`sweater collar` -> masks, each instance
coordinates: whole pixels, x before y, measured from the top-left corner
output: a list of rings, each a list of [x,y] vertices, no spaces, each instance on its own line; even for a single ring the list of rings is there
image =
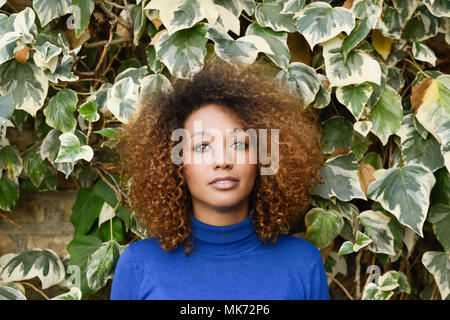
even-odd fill
[[[242,221],[234,224],[223,226],[216,226],[207,224],[200,221],[193,215],[193,211],[191,209],[191,219],[192,223],[191,228],[194,239],[194,250],[196,249],[200,252],[212,255],[227,255],[239,253],[256,247],[261,243],[257,234],[256,234],[252,220],[253,215],[252,208],[249,208],[247,217]]]

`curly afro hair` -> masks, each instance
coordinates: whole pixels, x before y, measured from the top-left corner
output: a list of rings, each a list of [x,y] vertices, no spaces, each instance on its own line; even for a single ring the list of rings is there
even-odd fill
[[[279,168],[277,174],[261,176],[259,158],[257,163],[258,171],[254,187],[250,195],[249,204],[254,210],[253,221],[258,237],[263,243],[276,241],[280,232],[288,232],[292,224],[307,211],[311,202],[310,187],[322,182],[319,172],[324,162],[321,146],[321,134],[318,115],[295,94],[273,80],[265,64],[259,62],[246,66],[235,67],[220,61],[210,62],[190,80],[174,79],[172,91],[147,92],[142,94],[138,108],[128,123],[123,125],[117,137],[117,143],[119,156],[119,168],[122,178],[128,182],[130,206],[150,237],[157,238],[164,251],[174,250],[180,243],[186,245],[185,254],[189,255],[194,246],[191,231],[190,213],[192,209],[191,199],[182,170],[182,164],[177,165],[171,161],[171,150],[179,142],[170,140],[173,130],[184,127],[184,122],[191,113],[209,103],[215,103],[225,106],[238,115],[247,128],[262,129],[279,129]]]

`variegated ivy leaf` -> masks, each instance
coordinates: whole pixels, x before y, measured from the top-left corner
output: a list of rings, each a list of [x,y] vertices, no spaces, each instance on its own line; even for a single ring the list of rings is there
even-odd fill
[[[5,176],[0,178],[0,210],[11,211],[14,209],[16,202],[19,197],[19,190],[18,177],[16,181],[12,181]]]
[[[270,54],[274,54],[266,40],[260,36],[254,35],[246,35],[235,40],[224,31],[217,24],[216,26],[208,28],[206,35],[207,38],[212,40],[215,44],[214,49],[215,53],[222,59],[233,65],[251,65],[256,59],[258,52],[262,52]]]
[[[356,230],[355,244],[350,241],[345,241],[341,246],[338,253],[340,255],[351,254],[349,253],[357,252],[361,249],[372,243],[372,241],[367,235],[363,233],[358,230],[357,232]]]
[[[13,114],[15,107],[14,99],[13,94],[9,93],[4,96],[0,96],[0,125],[4,125],[6,122],[10,120]]]
[[[363,110],[363,109],[370,97],[374,89],[372,84],[368,82],[363,83],[358,85],[350,85],[342,87],[338,87],[336,90],[336,97],[340,103],[344,105],[352,114],[356,120],[360,120]]]
[[[354,204],[347,202],[340,201],[339,199],[335,199],[335,203],[334,203],[330,201],[328,205],[326,206],[328,209],[332,209],[336,211],[344,218],[351,222],[356,218],[359,213],[358,209]]]
[[[240,16],[242,11],[244,10],[250,16],[252,16],[254,12],[255,6],[255,1],[253,0],[213,0],[214,3],[224,7],[233,13],[236,17]]]
[[[297,31],[303,35],[312,49],[317,43],[321,43],[330,40],[342,32],[349,34],[353,29],[355,25],[355,17],[352,11],[341,7],[333,7],[327,3],[321,2],[315,2],[306,6],[299,12],[295,15]]]
[[[18,149],[17,145],[8,145],[0,148],[0,168],[4,168],[6,171],[6,175],[8,179],[12,181],[16,179],[22,171],[23,167],[23,161]]]
[[[412,109],[414,109],[415,115],[420,124],[434,136],[439,142],[441,146],[441,153],[443,154],[446,167],[450,169],[450,75],[441,75],[435,79],[427,78],[413,88],[413,94],[411,98]]]
[[[129,4],[128,7],[128,11],[129,9],[131,15],[133,28],[133,42],[135,46],[139,45],[139,41],[142,35],[145,30],[146,19],[144,19],[144,11],[142,6],[138,5]],[[120,14],[120,17],[126,22],[131,24],[128,18],[128,14],[126,9],[123,9]]]
[[[418,41],[417,41],[412,44],[412,52],[415,59],[422,61],[427,62],[434,66],[436,61],[436,57],[434,53],[427,45],[422,42]]]
[[[347,263],[344,257],[339,256],[337,252],[332,251],[328,256],[326,261],[325,264],[325,270],[333,276],[335,276],[339,273],[343,274],[345,277],[347,274]],[[327,281],[329,286],[330,285],[332,280],[328,279]]]
[[[336,86],[340,87],[352,84],[359,84],[368,81],[379,85],[381,80],[381,69],[378,62],[362,51],[356,50],[349,52],[346,60],[344,63],[344,57],[341,50],[342,40],[337,37],[321,44],[323,45],[323,53],[327,77],[330,79],[330,86]]]
[[[381,15],[382,9],[377,0],[357,0],[353,2],[351,9],[354,14],[356,18],[363,20],[363,19],[367,19],[368,25],[370,29],[374,29],[377,23],[377,21]]]
[[[23,160],[23,168],[25,173],[29,177],[33,184],[37,187],[41,184],[45,176],[46,168],[44,163],[39,154],[31,152],[26,154]]]
[[[66,180],[70,174],[73,170],[76,162],[55,162],[59,151],[61,142],[60,143],[59,136],[63,133],[57,129],[51,129],[47,135],[44,139],[40,149],[40,153],[42,160],[48,159],[56,168],[59,171],[64,172]]]
[[[307,105],[314,101],[316,95],[320,87],[320,83],[315,70],[311,67],[303,63],[299,62],[293,62],[289,64],[287,71],[281,70],[279,72],[274,79],[278,84],[278,85],[283,87],[288,86],[288,90],[293,93],[298,95]]]
[[[17,47],[23,45],[23,43],[20,39],[21,37],[19,33],[14,31],[10,32],[6,32],[1,36],[0,37],[0,64],[4,64],[3,63],[14,58],[14,52],[16,48]],[[1,18],[6,15],[0,14],[0,23],[6,23],[5,19],[1,19]],[[1,28],[0,31],[2,31]]]
[[[310,105],[311,107],[315,108],[320,109],[324,108],[329,105],[331,99],[331,95],[332,89],[329,85],[329,79],[324,75],[319,73],[315,73],[318,79],[320,84],[319,89],[314,100]]]
[[[114,208],[110,206],[107,202],[104,202],[99,215],[98,227],[100,227],[101,224],[109,220],[110,220],[116,216]]]
[[[80,78],[78,76],[73,74],[72,69],[74,63],[73,62],[73,57],[69,55],[64,55],[53,73],[52,74],[50,70],[44,68],[44,74],[48,79],[50,81],[54,83],[58,83],[59,79],[61,81],[66,81],[70,82],[72,81],[76,81]]]
[[[147,72],[147,68],[148,67],[145,66],[138,68],[128,68],[119,73],[115,79],[114,82],[115,83],[119,82],[122,79],[129,77],[133,80],[134,84],[140,84],[140,81]]]
[[[98,106],[97,105],[94,99],[90,101],[83,104],[79,107],[78,112],[82,115],[84,119],[91,122],[95,122],[99,120],[100,116],[97,111]]]
[[[5,286],[0,286],[0,300],[26,300],[26,298],[24,294],[20,291],[11,287]]]
[[[450,252],[444,252],[428,251],[423,254],[422,259],[422,263],[433,276],[439,289],[441,296],[443,300],[447,299],[450,293]]]
[[[305,217],[306,233],[306,240],[307,240],[314,244],[317,248],[321,249],[329,245],[340,233],[344,223],[342,217],[336,211],[332,210],[325,210],[322,208],[313,208],[307,213]]]
[[[346,61],[349,52],[353,49],[363,40],[364,40],[369,33],[371,29],[369,18],[364,18],[363,20],[359,20],[354,28],[348,36],[343,39],[342,46],[342,52],[344,57],[344,61]]]
[[[167,32],[163,32],[155,45],[156,54],[158,59],[166,65],[172,75],[179,78],[186,79],[190,79],[203,68],[205,58],[207,51],[205,47],[208,39],[206,38],[207,32],[207,25],[204,23],[199,23],[190,29],[180,30],[170,36]]]
[[[71,0],[70,12],[74,13],[73,14],[73,26],[75,30],[75,34],[78,39],[81,35],[87,28],[89,24],[91,16],[95,6],[94,0]]]
[[[57,158],[56,157],[55,162],[74,162],[78,160],[83,159],[87,161],[91,161],[93,157],[93,151],[91,147],[86,145],[81,146],[77,136],[69,131],[68,133],[64,133],[59,136],[59,139],[61,143]]]
[[[386,83],[398,92],[400,89],[404,87],[404,83],[405,83],[403,76],[399,68],[390,66],[388,66],[387,69]]]
[[[266,54],[277,66],[287,71],[289,66],[289,62],[291,55],[289,49],[287,45],[287,32],[276,32],[269,28],[265,28],[257,24],[251,23],[247,28],[245,35],[254,35],[259,36],[265,39],[274,54]]]
[[[369,115],[369,119],[373,124],[371,131],[379,137],[383,145],[386,145],[390,135],[395,134],[400,127],[403,117],[403,108],[401,102],[401,96],[387,84],[382,92],[382,93],[380,98],[375,106],[371,111]]]
[[[326,154],[332,154],[336,149],[345,148],[350,148],[352,143],[353,133],[353,127],[352,123],[341,116],[333,116],[323,122],[322,125],[323,138],[322,136],[322,152]]]
[[[33,56],[34,61],[38,67],[43,68],[47,68],[53,73],[57,67],[59,54],[62,52],[62,48],[56,46],[47,41],[41,46],[34,46],[35,52]]]
[[[296,30],[295,22],[292,14],[282,14],[281,12],[284,6],[283,1],[273,0],[265,0],[261,3],[258,3],[255,9],[255,18],[257,23],[263,27],[270,28],[274,31],[295,32]]]
[[[24,43],[30,43],[37,35],[37,28],[35,24],[35,15],[34,11],[30,7],[26,7],[25,9],[16,14],[13,14],[9,17],[13,19],[14,30],[20,34]]]
[[[72,287],[69,292],[61,294],[49,300],[81,300],[82,295],[81,290],[77,287]]]
[[[402,158],[405,163],[420,163],[429,169],[433,172],[444,166],[444,159],[440,151],[440,146],[438,141],[432,135],[428,135],[427,139],[424,139],[415,128],[413,121],[413,113],[405,115],[401,127],[396,133],[401,139],[401,148]]]
[[[362,300],[389,300],[391,296],[395,293],[392,291],[382,291],[375,283],[371,282],[369,282],[364,288],[362,294]]]
[[[127,123],[135,111],[136,107],[137,107],[136,103],[138,100],[138,93],[139,85],[134,83],[132,77],[127,77],[120,80],[113,85],[108,91],[106,104],[111,113],[120,121],[123,123]]]
[[[401,16],[402,26],[404,27],[407,21],[408,20],[409,20],[420,3],[420,1],[418,0],[412,0],[408,1],[400,0],[393,0],[393,4],[395,9],[399,12],[400,18]]]
[[[356,121],[353,125],[353,129],[357,132],[361,134],[362,136],[366,137],[369,132],[370,132],[373,125],[371,121]]]
[[[77,123],[76,119],[74,115],[78,101],[78,97],[76,92],[70,89],[65,88],[65,89],[58,91],[56,95],[51,98],[47,106],[44,110],[44,114],[46,118],[46,123],[53,128],[58,129],[64,133],[69,132],[73,132],[76,127]]]
[[[297,13],[304,7],[306,0],[284,0],[283,3],[283,7],[281,11],[279,12],[282,14],[295,14]]]
[[[172,36],[176,32],[180,30],[192,28],[198,22],[206,18],[209,25],[213,26],[216,22],[219,14],[214,3],[210,0],[175,0],[171,1],[161,0],[151,0],[143,9],[155,9],[159,10],[159,15],[161,20],[168,31],[168,36]]]
[[[24,110],[34,117],[36,116],[36,112],[41,108],[47,95],[48,87],[48,81],[42,70],[33,63],[29,62],[27,64],[23,64],[14,59],[0,65],[0,95],[5,95],[9,93],[13,93],[15,104],[15,108]]]
[[[173,90],[172,84],[171,84],[170,80],[166,78],[163,74],[150,74],[141,79],[140,80],[140,88],[141,98],[143,93],[152,92],[160,92],[158,91],[168,92]]]
[[[42,289],[46,289],[63,281],[65,276],[65,268],[58,256],[52,249],[46,249],[35,248],[18,254],[9,253],[0,257],[0,265],[1,269],[0,276],[4,281],[19,281],[31,279],[37,276],[41,281],[42,285]]]
[[[423,29],[424,31],[423,35],[418,34],[417,39],[419,41],[423,41],[427,39],[431,38],[435,36],[440,32],[446,32],[445,24],[445,20],[448,20],[448,18],[442,17],[437,17],[431,13],[425,5],[419,5],[417,9],[417,16],[421,21],[423,25]]]
[[[233,12],[221,5],[215,4],[215,7],[219,14],[216,23],[222,27],[222,28],[228,32],[230,29],[235,35],[240,35],[240,22],[238,16],[234,15]]]
[[[425,5],[426,5],[429,10],[434,16],[441,17],[450,17],[450,4],[448,0],[424,0]]]
[[[377,20],[376,29],[381,31],[382,35],[388,38],[396,39],[400,39],[403,30],[402,23],[402,19],[399,13],[396,9],[386,5],[383,9],[382,18]],[[417,27],[413,24],[411,27],[405,26],[405,30]]]
[[[367,210],[359,214],[358,219],[359,223],[364,226],[365,232],[372,241],[368,247],[370,251],[377,253],[383,253],[389,255],[395,255],[394,246],[394,237],[388,225],[391,219],[380,211]]]
[[[96,291],[105,286],[108,279],[112,279],[114,274],[114,270],[117,262],[121,254],[121,249],[120,244],[115,241],[116,240],[112,240],[103,243],[100,248],[95,251],[88,259],[86,269],[86,273],[87,281],[88,285],[91,289]]]
[[[410,228],[423,238],[423,233],[422,228],[428,211],[430,194],[432,188],[436,182],[434,175],[429,169],[420,164],[413,163],[407,164],[400,168],[396,167],[385,170],[372,182],[368,185],[368,197],[373,200],[379,202],[383,208],[393,214],[400,223]]]
[[[450,205],[446,204],[439,203],[434,205],[430,208],[428,220],[432,223],[433,227],[433,231],[436,237],[446,252],[450,252],[450,233],[448,232],[450,229]]]
[[[98,90],[94,92],[88,97],[86,101],[89,101],[94,100],[99,108],[103,113],[106,112],[106,105],[108,90],[114,85],[110,83],[103,83]],[[117,77],[115,80],[116,81]]]
[[[51,21],[66,14],[71,13],[70,8],[70,0],[34,0],[32,5],[38,16],[42,27],[46,25]]]
[[[340,154],[332,158],[327,159],[325,165],[320,171],[320,176],[324,179],[324,183],[314,186],[311,191],[312,193],[320,196],[323,198],[327,199],[334,196],[342,201],[349,201],[354,198],[358,198],[366,200],[366,197],[363,191],[362,191],[358,175],[359,168],[357,158],[353,152],[349,152],[348,154]]]

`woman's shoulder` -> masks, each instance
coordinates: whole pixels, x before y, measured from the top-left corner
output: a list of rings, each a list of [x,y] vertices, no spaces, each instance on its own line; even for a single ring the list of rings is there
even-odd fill
[[[161,254],[163,251],[157,239],[155,238],[145,238],[140,240],[130,243],[126,248],[122,254],[129,259],[133,259],[135,261],[144,260],[149,257],[153,257],[158,254]]]
[[[295,255],[302,260],[305,259],[309,261],[314,260],[321,260],[321,254],[318,248],[308,241],[299,237],[289,234],[280,233],[278,241],[279,246],[291,255]]]

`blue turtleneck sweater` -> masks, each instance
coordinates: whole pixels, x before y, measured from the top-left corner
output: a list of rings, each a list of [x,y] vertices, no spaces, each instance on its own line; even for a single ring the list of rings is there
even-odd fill
[[[188,257],[184,253],[185,246],[181,245],[171,252],[164,252],[156,238],[147,238],[130,244],[122,254],[116,266],[110,296],[111,300],[210,300],[300,300],[309,299],[320,300],[329,300],[329,294],[326,275],[320,252],[315,246],[303,239],[287,234],[280,234],[277,242],[264,244],[259,240],[251,220],[251,207],[246,219],[238,223],[225,226],[214,226],[198,221],[191,212],[192,230],[195,245]]]

